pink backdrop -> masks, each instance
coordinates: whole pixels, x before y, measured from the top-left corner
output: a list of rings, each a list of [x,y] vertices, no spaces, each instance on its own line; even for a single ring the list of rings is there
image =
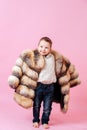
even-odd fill
[[[62,115],[59,109],[57,104],[53,104],[57,110],[56,111],[53,109],[52,119],[51,124],[53,125],[54,123],[54,129],[60,128],[65,130],[65,128],[70,130],[72,124],[73,128],[77,130],[77,129],[81,128],[83,130],[83,128],[87,128],[87,124],[86,126],[87,120],[87,92],[86,84],[87,78],[86,74],[87,70],[87,1],[85,0],[29,0],[0,0],[0,61],[1,59],[0,68],[1,77],[0,84],[1,84],[0,99],[1,112],[0,117],[1,115],[0,121],[2,124],[0,127],[1,130],[6,130],[6,128],[15,130],[13,129],[19,130],[19,129],[23,130],[26,128],[26,130],[28,130],[30,126],[31,128],[32,126],[32,118],[31,109],[27,111],[16,104],[13,100],[13,91],[8,85],[7,79],[11,72],[12,66],[14,65],[17,58],[21,51],[28,48],[33,49],[37,47],[38,40],[43,36],[47,36],[51,38],[54,44],[53,43],[53,48],[57,50],[61,53],[68,57],[71,61],[76,67],[79,72],[80,78],[82,82],[80,86],[79,84],[76,88],[71,89],[71,94],[69,110],[67,114],[66,115]]]

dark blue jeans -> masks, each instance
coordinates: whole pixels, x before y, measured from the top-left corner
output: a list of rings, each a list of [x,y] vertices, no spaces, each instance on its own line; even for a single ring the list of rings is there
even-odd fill
[[[33,122],[38,122],[39,124],[40,120],[40,117],[39,119],[40,114],[40,110],[42,101],[43,101],[43,111],[41,120],[42,124],[46,124],[44,123],[48,124],[49,118],[52,108],[52,102],[54,90],[54,83],[50,84],[45,84],[39,83],[38,82],[37,87],[35,91],[35,95],[33,107],[33,115],[34,119],[33,117]]]

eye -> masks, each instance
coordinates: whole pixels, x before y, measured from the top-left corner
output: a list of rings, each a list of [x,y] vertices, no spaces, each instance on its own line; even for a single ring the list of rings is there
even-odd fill
[[[40,48],[43,48],[43,46],[40,46]]]

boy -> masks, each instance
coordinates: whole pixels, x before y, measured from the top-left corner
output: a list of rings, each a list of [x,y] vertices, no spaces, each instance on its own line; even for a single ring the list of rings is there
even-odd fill
[[[45,61],[45,65],[44,67],[39,74],[39,76],[36,90],[35,91],[35,95],[33,109],[33,115],[34,117],[33,122],[33,126],[35,127],[39,127],[39,123],[40,121],[39,117],[40,113],[41,102],[43,101],[43,112],[41,121],[43,125],[44,128],[48,128],[49,127],[48,124],[49,119],[52,107],[52,102],[54,90],[54,84],[56,81],[55,65],[55,63],[54,56],[49,52],[51,52],[52,42],[48,37],[44,37],[40,39],[38,46],[38,52],[43,56]]]

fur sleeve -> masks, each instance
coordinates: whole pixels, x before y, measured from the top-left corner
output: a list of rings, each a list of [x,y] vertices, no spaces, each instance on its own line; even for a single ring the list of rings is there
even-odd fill
[[[79,80],[79,75],[75,67],[67,58],[63,56],[62,65],[59,77],[58,78],[58,83],[60,86],[61,100],[60,104],[62,112],[66,113],[68,109],[68,106],[70,94],[70,88],[75,86],[81,83],[80,78]]]
[[[34,62],[31,62],[30,59],[32,60],[34,59],[33,56],[33,52],[29,50],[26,51],[26,50],[22,52],[16,61],[15,65],[13,66],[11,75],[8,78],[8,82],[9,86],[15,90],[14,95],[14,100],[21,106],[25,108],[27,108],[32,107],[33,103],[33,99],[35,94],[34,95],[34,90],[37,84],[37,82],[36,82],[38,78],[38,73],[36,72],[28,66],[30,64],[31,65],[32,63],[32,67]],[[27,65],[26,61],[28,61],[29,64],[28,65]]]

